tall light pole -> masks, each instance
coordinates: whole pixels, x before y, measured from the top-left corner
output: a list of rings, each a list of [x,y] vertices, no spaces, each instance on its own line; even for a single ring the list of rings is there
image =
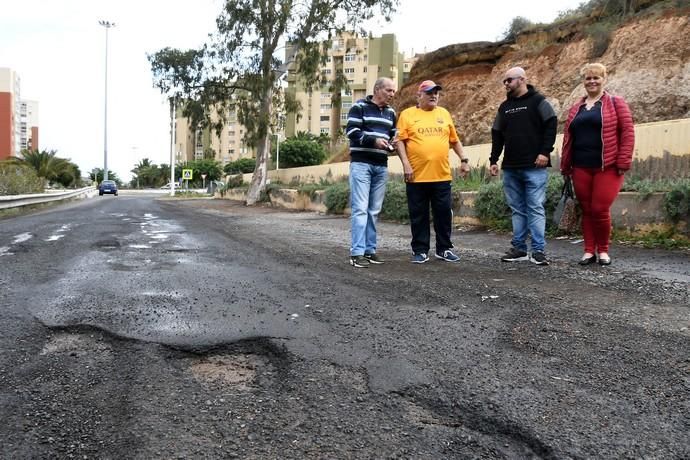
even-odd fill
[[[170,108],[170,189],[170,196],[175,196],[175,167],[174,158],[175,136],[175,111],[176,109],[175,100],[172,96],[169,100]]]
[[[101,20],[98,23],[105,28],[105,84],[104,107],[104,176],[103,181],[108,179],[107,150],[107,111],[108,89],[108,32],[109,28],[114,27],[115,23],[107,21]]]

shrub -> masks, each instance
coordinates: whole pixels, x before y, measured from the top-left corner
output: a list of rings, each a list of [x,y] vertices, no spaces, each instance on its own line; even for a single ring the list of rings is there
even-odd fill
[[[43,180],[37,176],[36,171],[31,167],[10,162],[0,162],[0,195],[15,195],[35,193],[43,193]]]
[[[492,228],[503,231],[508,231],[512,229],[512,213],[506,201],[502,181],[494,181],[480,187],[474,205],[476,213],[480,220]],[[559,175],[550,173],[547,184],[545,205],[546,219],[546,227],[547,231],[555,231],[555,227],[552,222],[553,212],[560,198],[561,192],[563,185],[563,178]]]
[[[343,181],[334,184],[326,188],[325,191],[324,203],[329,213],[342,214],[348,205],[350,191],[348,182]]]
[[[665,194],[663,201],[663,209],[666,216],[672,223],[677,223],[684,220],[690,224],[690,180],[685,180],[674,186],[670,191]]]
[[[226,164],[223,169],[225,174],[230,175],[238,174],[253,173],[255,169],[256,164],[256,160],[252,158],[241,158],[233,162]]]
[[[592,24],[585,29],[585,33],[592,39],[592,48],[589,57],[593,59],[603,56],[609,46],[611,38],[611,34],[616,25],[611,21],[605,21]]]
[[[501,181],[496,181],[483,185],[479,188],[474,205],[476,214],[482,222],[486,224],[490,227],[505,231],[510,230],[512,226],[510,209],[507,204],[503,190],[503,185]]]
[[[398,181],[389,181],[387,185],[385,196],[381,213],[381,217],[397,221],[409,221],[409,216],[406,193],[406,187],[405,183]]]
[[[243,182],[243,177],[241,174],[240,174],[229,176],[225,184],[225,190],[229,189],[241,187],[244,183]]]
[[[453,190],[470,191],[478,190],[481,185],[489,183],[492,177],[490,174],[489,168],[485,163],[471,168],[468,175],[464,178],[459,177],[459,168],[452,174],[457,177],[452,184]]]
[[[518,34],[524,30],[532,26],[534,24],[526,18],[521,16],[516,16],[518,17],[513,18],[508,28],[503,35],[505,40],[515,40]]]
[[[322,146],[316,141],[292,138],[281,143],[280,150],[280,168],[286,168],[317,165],[322,164],[326,157],[326,152]]]

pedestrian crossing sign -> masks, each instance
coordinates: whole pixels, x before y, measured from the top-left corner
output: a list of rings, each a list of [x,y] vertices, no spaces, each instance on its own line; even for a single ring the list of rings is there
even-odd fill
[[[183,169],[182,172],[182,179],[187,180],[191,180],[193,175],[193,170],[191,169]]]

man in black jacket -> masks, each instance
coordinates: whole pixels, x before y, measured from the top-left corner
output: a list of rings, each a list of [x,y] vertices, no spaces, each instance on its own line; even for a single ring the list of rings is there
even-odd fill
[[[545,253],[545,228],[546,222],[544,206],[548,176],[547,167],[551,166],[550,157],[556,137],[557,121],[555,112],[543,95],[536,91],[532,85],[527,84],[525,70],[519,67],[508,69],[503,82],[508,98],[500,105],[492,127],[492,147],[490,159],[490,173],[494,176],[499,175],[498,160],[504,149],[504,157],[502,163],[504,192],[512,213],[513,237],[511,241],[512,247],[500,260],[507,262],[528,260],[539,265],[549,265]],[[531,254],[529,254],[526,241],[529,233],[531,237]]]

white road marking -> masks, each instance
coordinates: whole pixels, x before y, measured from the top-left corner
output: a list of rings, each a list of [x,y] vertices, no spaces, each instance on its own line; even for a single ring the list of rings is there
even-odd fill
[[[12,255],[14,254],[8,251],[10,251],[10,247],[6,246],[2,246],[1,248],[0,246],[0,256],[8,255]]]
[[[55,241],[60,239],[64,237],[66,235],[58,234],[56,235],[52,235],[48,237],[45,241],[48,242]]]
[[[33,236],[32,234],[27,232],[28,233],[23,233],[15,236],[13,240],[12,244],[15,244],[23,242],[28,240],[32,238]]]

